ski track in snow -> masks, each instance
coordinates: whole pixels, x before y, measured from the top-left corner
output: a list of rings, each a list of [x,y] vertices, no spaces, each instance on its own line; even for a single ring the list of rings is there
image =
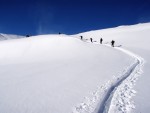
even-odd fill
[[[144,65],[144,59],[137,55],[129,51],[119,47],[115,47],[115,49],[123,52],[126,54],[127,54],[135,59],[133,63],[129,66],[125,68],[121,73],[120,71],[118,76],[113,76],[113,79],[108,81],[103,85],[99,87],[87,97],[84,97],[84,100],[73,109],[72,113],[130,113],[132,109],[134,109],[135,108],[134,103],[132,100],[132,97],[135,96],[136,92],[133,88],[140,75],[142,74],[142,68]],[[109,46],[110,45],[104,44],[105,46]],[[94,43],[97,44],[99,43]]]
[[[130,68],[126,77],[121,83],[117,84],[117,85],[111,93],[108,99],[105,104],[105,109],[104,107],[103,113],[127,113],[131,112],[132,109],[135,108],[134,103],[132,100],[132,98],[136,93],[136,92],[133,88],[138,78],[142,73],[142,69],[144,65],[144,59],[137,55],[132,53],[132,52],[129,51],[121,48],[115,48],[135,58],[135,66],[134,66]]]

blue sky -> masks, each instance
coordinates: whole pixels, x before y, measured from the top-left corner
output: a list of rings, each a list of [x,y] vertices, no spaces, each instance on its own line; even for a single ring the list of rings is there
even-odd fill
[[[15,34],[22,35],[31,34],[29,35],[47,34],[51,34],[61,32],[61,33],[70,34],[74,34],[91,30],[103,29],[106,28],[115,27],[121,25],[130,25],[140,23],[150,22],[150,0],[0,0],[0,33]]]

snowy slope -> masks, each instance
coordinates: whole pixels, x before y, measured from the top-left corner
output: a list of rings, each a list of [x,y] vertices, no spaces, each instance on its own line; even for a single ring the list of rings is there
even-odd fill
[[[14,35],[8,34],[4,34],[0,33],[0,40],[7,40],[14,39],[25,38],[25,36]]]
[[[149,93],[150,95],[150,88],[149,90],[150,84],[150,79],[149,75],[150,71],[150,49],[150,37],[149,39],[150,33],[150,23],[146,23],[144,24],[140,24],[129,26],[122,26],[114,28],[107,29],[94,31],[87,32],[76,35],[74,36],[76,37],[83,36],[85,40],[86,39],[92,38],[99,43],[99,39],[102,38],[104,39],[104,44],[110,44],[111,39],[116,41],[115,47],[116,45],[116,50],[117,48],[117,46],[122,46],[121,47],[130,51],[136,54],[144,59],[146,63],[145,64],[143,69],[144,73],[139,79],[135,84],[136,84],[134,88],[137,92],[135,95],[136,95],[133,99],[133,100],[135,104],[135,109],[131,112],[138,113],[146,113],[150,112],[149,108],[150,106],[150,98]],[[123,106],[125,106],[129,103],[122,103],[126,105]],[[117,112],[121,111],[119,110],[119,108]],[[118,94],[118,96],[120,92],[121,93],[120,91]],[[112,104],[114,104],[113,102]],[[124,92],[123,93],[124,95]],[[116,107],[117,109],[117,106]]]
[[[134,58],[130,57],[126,54],[113,48],[97,44],[88,43],[72,37],[63,35],[43,35],[27,38],[17,39],[5,41],[0,42],[0,104],[0,113],[68,113],[93,112],[96,108],[103,100],[103,98],[107,92],[111,85],[117,83],[117,81],[121,81],[122,75],[124,73],[132,66],[134,62]]]

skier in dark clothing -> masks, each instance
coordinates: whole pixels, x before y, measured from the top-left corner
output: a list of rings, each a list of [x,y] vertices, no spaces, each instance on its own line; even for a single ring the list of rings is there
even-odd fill
[[[114,47],[114,45],[115,41],[113,39],[111,42],[111,46]]]
[[[90,39],[93,44],[93,39],[91,37]]]
[[[100,42],[101,45],[103,40],[103,39],[101,37]]]
[[[83,36],[80,36],[82,41],[83,37]]]
[[[59,31],[59,36],[61,34]]]
[[[26,35],[26,37],[31,37],[28,35]]]

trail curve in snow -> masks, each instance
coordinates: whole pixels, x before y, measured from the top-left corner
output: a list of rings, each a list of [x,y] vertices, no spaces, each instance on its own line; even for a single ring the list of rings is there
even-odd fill
[[[130,113],[130,111],[134,108],[134,104],[132,100],[132,98],[135,94],[136,92],[133,88],[137,80],[141,74],[142,72],[142,67],[143,67],[145,62],[143,58],[127,50],[120,47],[115,47],[113,48],[124,53],[134,58],[134,62],[132,62],[130,66],[127,67],[122,74],[123,75],[114,76],[117,77],[113,80],[110,80],[106,83],[104,85],[100,86],[92,93],[91,97],[85,97],[83,102],[82,102],[74,108],[73,112],[71,113]],[[104,46],[109,46],[110,48],[110,45],[106,44],[104,44]],[[94,44],[98,44],[99,43],[93,42]],[[83,42],[87,42],[87,39],[86,41]]]
[[[122,80],[117,83],[113,86],[112,85],[112,89],[110,89],[110,93],[108,90],[108,94],[105,96],[107,97],[104,102],[103,105],[103,107],[101,106],[98,112],[99,113],[130,113],[133,108],[135,108],[134,103],[132,100],[132,98],[135,94],[136,92],[133,88],[139,76],[142,72],[142,69],[144,65],[144,59],[137,55],[129,51],[122,48],[120,48],[116,47],[116,49],[121,51],[127,54],[135,59],[135,62],[133,66],[127,71],[126,76],[122,78]]]

